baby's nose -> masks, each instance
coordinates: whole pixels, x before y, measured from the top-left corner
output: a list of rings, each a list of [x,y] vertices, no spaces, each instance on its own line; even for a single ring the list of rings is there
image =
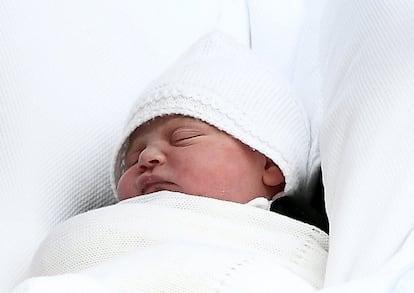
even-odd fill
[[[159,165],[162,165],[165,161],[165,156],[163,152],[158,148],[153,146],[147,146],[140,154],[138,162],[138,166],[141,172],[145,172],[146,170],[151,169]]]

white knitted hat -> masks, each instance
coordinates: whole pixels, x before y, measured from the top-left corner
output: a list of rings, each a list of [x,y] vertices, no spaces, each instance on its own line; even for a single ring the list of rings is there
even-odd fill
[[[304,185],[307,174],[307,161],[310,144],[310,135],[308,118],[301,102],[290,95],[286,86],[252,51],[221,32],[213,32],[206,35],[192,46],[166,73],[150,84],[140,96],[131,111],[113,162],[111,178],[113,188],[115,192],[118,181],[122,174],[124,157],[130,135],[138,126],[155,117],[171,114],[179,114],[191,116],[202,120],[230,134],[252,148],[262,153],[275,162],[283,172],[286,182],[285,191],[288,195]]]

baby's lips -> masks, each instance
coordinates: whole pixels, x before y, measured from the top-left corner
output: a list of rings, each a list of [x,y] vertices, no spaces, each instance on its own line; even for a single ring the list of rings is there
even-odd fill
[[[139,189],[141,192],[141,194],[145,194],[149,193],[166,189],[168,189],[168,186],[173,184],[174,183],[168,181],[161,177],[153,174],[142,174],[138,180],[138,185]]]

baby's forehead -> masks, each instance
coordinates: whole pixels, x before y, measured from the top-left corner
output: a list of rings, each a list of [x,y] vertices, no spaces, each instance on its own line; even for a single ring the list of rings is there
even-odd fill
[[[216,127],[210,124],[195,117],[177,114],[172,114],[170,115],[158,116],[147,121],[142,124],[135,129],[130,136],[130,140],[133,140],[138,137],[144,135],[148,133],[160,131],[167,129],[179,127],[184,127],[188,126],[189,127],[194,126],[209,127],[213,127],[217,129]]]

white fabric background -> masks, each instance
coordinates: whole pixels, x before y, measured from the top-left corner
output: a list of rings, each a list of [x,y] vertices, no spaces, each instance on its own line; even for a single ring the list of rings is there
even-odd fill
[[[328,2],[322,25],[321,60],[323,67],[324,112],[321,131],[321,159],[328,216],[330,221],[330,248],[326,279],[327,292],[413,292],[414,288],[414,212],[414,187],[413,183],[414,165],[414,125],[413,121],[414,107],[414,2],[401,0],[388,1],[384,0],[340,0]]]

